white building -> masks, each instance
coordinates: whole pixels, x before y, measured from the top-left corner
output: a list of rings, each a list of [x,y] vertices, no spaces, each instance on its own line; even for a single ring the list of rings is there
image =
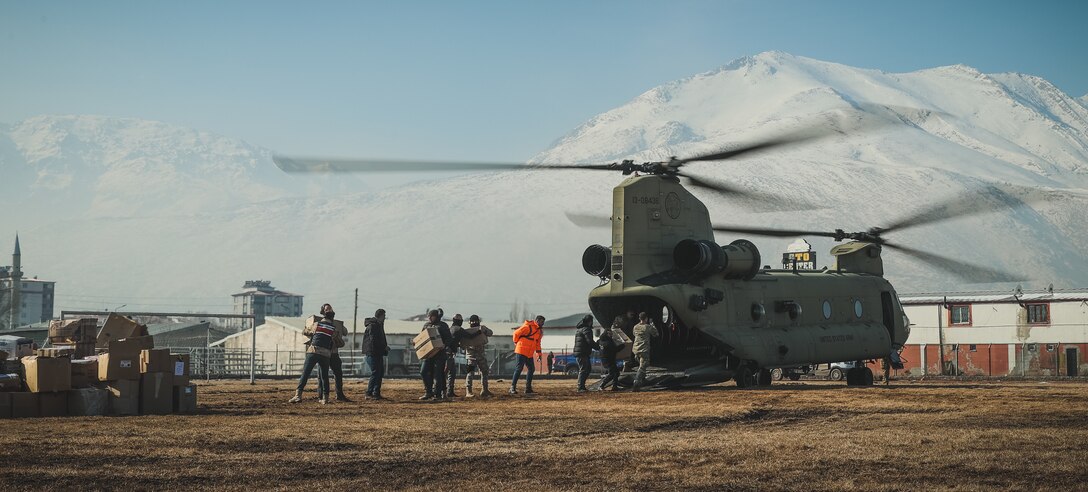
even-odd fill
[[[912,375],[940,374],[941,349],[943,344],[945,366],[949,373],[971,375],[1007,375],[1074,376],[1088,374],[1085,355],[1088,350],[1088,290],[1047,290],[1040,291],[913,294],[899,296],[911,324],[911,332],[903,353],[905,371]]]
[[[254,280],[244,282],[243,291],[232,295],[233,299],[233,308],[234,314],[254,314],[256,324],[260,325],[265,322],[265,318],[270,316],[283,317],[298,317],[303,315],[303,296],[277,290],[272,286],[270,281]]]
[[[14,252],[11,266],[0,266],[0,329],[13,329],[38,323],[52,319],[54,310],[55,282],[24,277],[21,267],[21,251],[18,237],[16,237]]]

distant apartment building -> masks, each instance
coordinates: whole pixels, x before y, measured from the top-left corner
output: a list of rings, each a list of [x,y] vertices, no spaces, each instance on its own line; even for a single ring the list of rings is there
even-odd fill
[[[25,278],[21,266],[21,254],[18,236],[16,236],[15,245],[11,266],[0,266],[0,330],[7,329],[13,329],[53,319],[55,289],[55,282],[42,280],[35,278]]]
[[[278,290],[271,285],[271,281],[258,280],[246,281],[243,287],[243,291],[232,295],[233,299],[234,314],[251,314],[255,316],[256,325],[265,324],[265,317],[301,317],[303,313],[303,296]]]

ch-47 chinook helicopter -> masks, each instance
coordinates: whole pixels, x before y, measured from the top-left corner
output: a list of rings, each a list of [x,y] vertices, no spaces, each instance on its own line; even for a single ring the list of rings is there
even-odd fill
[[[544,169],[618,171],[628,176],[613,189],[613,210],[609,219],[567,214],[576,225],[611,224],[611,246],[591,245],[582,253],[583,268],[602,282],[588,294],[589,307],[600,324],[607,324],[631,311],[651,313],[662,335],[655,342],[646,384],[664,388],[707,385],[733,379],[742,387],[770,385],[772,369],[844,361],[884,360],[890,365],[898,362],[897,353],[907,340],[910,326],[891,283],[885,279],[881,256],[885,248],[899,251],[970,281],[1003,282],[1018,280],[1004,273],[888,242],[883,236],[906,228],[986,211],[977,198],[968,197],[934,205],[890,225],[861,232],[786,230],[713,225],[707,207],[682,184],[752,200],[791,201],[693,176],[683,168],[690,162],[721,161],[810,139],[812,135],[768,140],[734,149],[681,159],[638,163],[629,160],[606,164],[537,164],[370,160],[336,160],[275,157],[276,164],[285,172],[386,172]],[[836,266],[818,271],[762,268],[762,255],[753,242],[741,239],[722,246],[715,241],[715,232],[782,237],[818,236],[850,241],[832,248]],[[861,362],[847,372],[847,385],[872,385],[874,373]],[[631,373],[623,374],[621,384],[631,384]]]

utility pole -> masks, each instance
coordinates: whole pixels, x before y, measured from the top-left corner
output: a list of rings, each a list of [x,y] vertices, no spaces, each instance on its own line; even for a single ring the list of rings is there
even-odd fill
[[[351,361],[352,365],[352,374],[357,376],[356,355],[356,347],[355,347],[357,331],[358,303],[358,288],[355,288],[354,293],[354,305],[353,324],[351,346],[350,346],[352,357]]]
[[[943,315],[942,308],[945,308],[947,304],[947,297],[944,297],[943,302],[937,306],[938,316],[937,320],[938,322],[939,352],[940,374],[943,376],[947,375],[945,360],[945,339],[943,325]]]
[[[257,323],[256,319],[251,320],[252,324],[251,339],[250,384],[255,386],[255,369],[256,335]]]

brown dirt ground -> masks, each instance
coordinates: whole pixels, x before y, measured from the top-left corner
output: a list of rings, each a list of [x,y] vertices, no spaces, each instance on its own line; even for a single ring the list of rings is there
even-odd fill
[[[387,402],[286,404],[294,384],[287,381],[216,381],[199,383],[199,414],[186,416],[78,417],[3,421],[0,436],[0,481],[9,488],[244,489],[301,488],[360,489],[364,487],[443,490],[467,487],[501,489],[658,489],[817,490],[1044,489],[1085,490],[1088,486],[1088,382],[894,382],[891,387],[853,388],[826,382],[777,383],[768,390],[741,390],[727,384],[698,390],[576,395],[569,380],[538,381],[539,396],[419,403],[420,381],[386,381]],[[348,394],[359,398],[365,390],[364,382],[350,382]]]

